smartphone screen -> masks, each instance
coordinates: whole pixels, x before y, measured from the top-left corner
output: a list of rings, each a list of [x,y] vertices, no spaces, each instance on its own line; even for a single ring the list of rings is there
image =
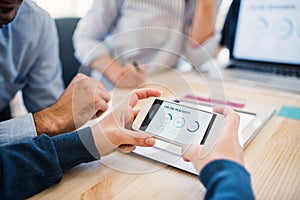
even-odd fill
[[[187,144],[204,144],[213,123],[216,117],[216,114],[200,110],[182,105],[175,103],[156,99],[153,103],[141,125],[140,130],[147,132],[160,138],[175,142],[182,145]]]

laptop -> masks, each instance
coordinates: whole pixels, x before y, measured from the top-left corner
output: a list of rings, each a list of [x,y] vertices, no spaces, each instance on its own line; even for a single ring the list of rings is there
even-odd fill
[[[224,69],[222,69],[221,73],[224,79],[230,79],[248,81],[266,86],[287,90],[298,93],[300,92],[300,0],[241,0],[236,9],[237,13],[233,15],[237,18],[233,20],[237,22],[233,30],[230,48],[230,61],[228,66]]]

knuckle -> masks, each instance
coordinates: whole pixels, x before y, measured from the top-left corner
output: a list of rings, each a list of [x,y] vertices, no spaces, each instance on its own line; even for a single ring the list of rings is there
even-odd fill
[[[233,113],[232,116],[233,121],[237,123],[240,121],[240,115],[236,114],[238,113]]]
[[[105,102],[101,104],[102,111],[103,110],[107,110],[108,108],[108,104]]]
[[[97,86],[102,89],[104,89],[105,88],[103,84],[104,83],[98,82],[97,81]]]

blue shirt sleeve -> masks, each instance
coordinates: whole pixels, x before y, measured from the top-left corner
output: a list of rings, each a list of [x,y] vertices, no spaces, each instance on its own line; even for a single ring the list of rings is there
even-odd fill
[[[92,136],[90,127],[78,131],[51,137],[46,135],[42,135],[33,139],[27,140],[20,143],[12,144],[0,147],[0,166],[1,176],[0,189],[1,199],[23,199],[31,196],[47,188],[61,180],[63,172],[81,163],[93,161],[100,158],[98,154],[96,158],[89,152],[95,152],[96,148]],[[81,140],[84,137],[85,143],[89,145],[88,150]]]
[[[250,174],[246,171],[244,167],[234,162],[227,160],[217,160],[211,162],[204,167],[200,173],[199,177],[201,181],[207,190],[205,197],[205,199],[214,199],[212,200],[221,199],[223,200],[228,199],[238,199],[236,200],[245,199],[250,200],[255,198],[251,187]]]
[[[33,117],[31,113],[26,115],[8,120],[6,121],[0,122],[0,146],[7,145],[7,144],[18,143],[27,139],[31,139],[37,136],[37,134]]]

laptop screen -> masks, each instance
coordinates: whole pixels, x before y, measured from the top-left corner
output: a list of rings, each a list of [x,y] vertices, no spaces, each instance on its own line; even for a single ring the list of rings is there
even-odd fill
[[[238,16],[233,48],[233,58],[236,59],[287,64],[293,64],[300,65],[300,0],[241,0]]]

